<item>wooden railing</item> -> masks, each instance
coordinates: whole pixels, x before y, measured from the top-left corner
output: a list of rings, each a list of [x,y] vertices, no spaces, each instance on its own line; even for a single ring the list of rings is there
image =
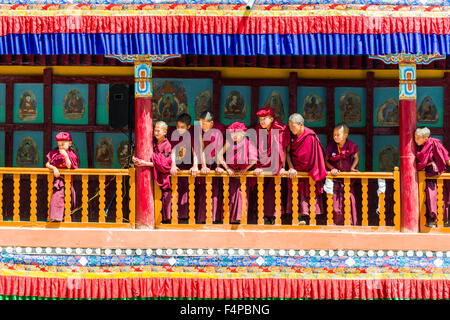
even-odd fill
[[[346,228],[377,231],[400,231],[400,175],[397,167],[394,172],[347,172],[334,176],[328,174],[327,179],[344,179],[344,217],[345,221],[343,226],[335,226],[333,222],[333,195],[323,192],[323,202],[326,213],[321,215],[321,223],[315,211],[316,197],[309,197],[309,225],[298,225],[299,219],[299,208],[298,185],[299,179],[304,178],[309,179],[309,188],[310,194],[315,194],[317,184],[304,172],[298,173],[296,178],[292,178],[292,190],[293,194],[292,207],[292,222],[288,224],[282,223],[281,208],[282,200],[282,179],[289,179],[286,174],[280,176],[266,175],[257,177],[254,173],[250,172],[240,177],[241,189],[243,196],[242,214],[240,224],[230,224],[229,215],[230,196],[229,191],[230,176],[225,173],[211,172],[207,174],[200,174],[196,177],[192,177],[188,171],[180,171],[177,175],[171,176],[172,188],[172,211],[170,224],[161,224],[162,215],[161,189],[155,183],[155,220],[157,228],[189,227],[200,228],[229,228],[233,229],[242,228],[282,228],[339,229]],[[264,225],[264,178],[274,177],[275,183],[275,225]],[[189,183],[189,215],[188,224],[179,225],[177,212],[178,206],[178,177],[188,177]],[[221,224],[213,224],[211,215],[212,207],[212,181],[213,177],[223,178],[223,220]],[[257,224],[247,224],[248,204],[245,194],[248,187],[248,180],[251,176],[257,178],[257,188],[251,191],[257,193]],[[350,209],[350,185],[352,179],[356,180],[355,187],[359,186],[360,195],[357,200],[358,211],[361,219],[359,225],[351,225]],[[195,180],[199,177],[204,177],[206,185],[206,203],[195,203]],[[378,184],[374,184],[379,178],[391,182],[391,191],[377,195],[376,190]],[[197,205],[206,205],[206,224],[196,224],[196,209]],[[390,223],[387,223],[386,206],[386,193],[393,197],[387,202],[390,206]],[[376,225],[368,222],[373,215],[378,222]],[[369,198],[369,183],[372,192]]]
[[[135,222],[135,169],[88,169],[60,170],[61,176],[65,178],[65,213],[63,222],[50,222],[49,217],[49,207],[52,194],[54,177],[53,172],[45,168],[0,168],[0,226],[77,227],[93,227],[134,228]],[[75,208],[71,208],[71,180],[73,180],[77,200]]]
[[[442,232],[446,233],[450,232],[450,228],[445,226],[446,219],[444,219],[444,211],[446,210],[446,206],[444,196],[444,186],[445,180],[450,180],[450,173],[444,173],[438,176],[426,177],[425,171],[420,171],[418,175],[419,177],[419,192],[420,232]],[[431,228],[426,225],[427,221],[427,212],[426,181],[428,180],[436,180],[437,190],[437,219],[436,228]],[[446,191],[450,193],[450,188]]]

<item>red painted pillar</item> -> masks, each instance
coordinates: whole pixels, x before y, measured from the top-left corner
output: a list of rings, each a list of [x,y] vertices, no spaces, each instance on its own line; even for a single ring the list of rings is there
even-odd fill
[[[400,81],[399,88],[399,129],[400,151],[400,165],[401,187],[401,232],[419,232],[419,201],[418,178],[417,171],[415,165],[415,157],[416,145],[414,139],[414,132],[417,126],[416,91],[416,69],[415,64],[410,63],[408,64],[399,64]]]
[[[135,60],[135,156],[146,161],[151,161],[151,157],[153,150],[153,136],[152,103],[151,72],[151,60]],[[154,199],[152,169],[149,167],[136,167],[136,228],[145,229],[151,229],[155,227],[154,208]]]

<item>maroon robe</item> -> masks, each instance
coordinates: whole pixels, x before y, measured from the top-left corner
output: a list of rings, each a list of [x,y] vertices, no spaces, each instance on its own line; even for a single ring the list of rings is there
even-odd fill
[[[418,147],[416,153],[416,166],[417,170],[425,170],[426,177],[429,177],[439,175],[445,172],[447,167],[446,161],[450,158],[447,150],[443,146],[439,140],[431,137],[427,139],[424,145]],[[437,222],[437,183],[436,179],[427,179],[426,182],[427,212],[430,218],[433,222]],[[448,190],[450,189],[446,180],[444,180],[444,221],[448,222],[449,199]],[[432,165],[427,165],[433,161],[436,165],[434,169]]]
[[[290,152],[291,160],[295,170],[302,172],[308,172],[309,176],[316,182],[316,214],[319,215],[323,213],[320,196],[323,192],[323,181],[327,174],[322,146],[319,139],[313,130],[312,130],[304,126],[304,131],[300,136],[291,135],[291,143]],[[309,216],[309,198],[310,194],[309,189],[309,180],[306,178],[300,178],[298,184],[298,190],[300,209],[300,214],[304,216]],[[292,213],[292,192],[288,192],[287,206],[288,208],[287,212]],[[289,178],[289,189],[290,191],[292,182]]]
[[[203,152],[207,152],[209,154],[205,154],[206,162],[206,166],[214,171],[217,166],[216,159],[219,149],[223,147],[225,140],[225,136],[226,130],[224,125],[215,121],[213,125],[212,129],[216,129],[219,131],[213,131],[201,132],[201,138],[203,142]],[[212,178],[212,220],[217,222],[222,221],[223,215],[223,183],[222,178]],[[204,223],[206,220],[206,182],[204,177],[196,178],[196,203],[197,223]],[[198,166],[202,166],[200,162]]]
[[[278,174],[283,167],[283,161],[285,157],[285,149],[289,144],[290,133],[288,127],[276,119],[275,118],[268,131],[257,124],[255,127],[257,139],[258,161],[254,168],[261,168],[264,170],[270,170],[272,174]],[[275,215],[275,178],[264,178],[264,217],[272,219]],[[257,218],[257,203],[256,178],[249,178],[249,185],[252,190],[249,209],[249,213],[252,219]],[[284,201],[281,201],[281,214],[284,214],[285,208]],[[275,140],[274,130],[278,130],[278,139]],[[284,198],[285,188],[281,187],[282,199]],[[272,158],[277,157],[277,163],[272,164]],[[277,145],[272,145],[273,142]],[[263,132],[267,132],[267,135]],[[263,144],[264,141],[266,145]]]
[[[62,221],[64,216],[65,185],[64,178],[60,177],[54,179],[53,184],[53,191],[50,204],[50,219],[56,221]],[[66,164],[65,157],[59,153],[58,146],[49,152],[46,157],[49,163],[59,169],[67,169]],[[72,148],[68,149],[67,153],[71,163],[71,169],[75,169],[78,168],[79,162],[78,158]],[[75,207],[76,194],[71,180],[71,204],[72,208]]]
[[[256,146],[253,145],[248,138],[244,138],[236,144],[232,144],[233,152],[233,158],[231,162],[227,161],[227,165],[232,169],[236,171],[244,170],[252,163],[257,161],[257,151]],[[242,195],[240,179],[239,177],[230,177],[229,191],[230,199],[229,203],[230,221],[232,223],[236,223],[240,222],[242,213]],[[250,189],[247,183],[246,193],[247,207],[249,209],[249,195]]]
[[[162,220],[167,221],[171,219],[171,195],[172,191],[171,188],[170,171],[172,162],[171,157],[171,145],[168,139],[166,138],[159,143],[155,139],[154,144],[154,149],[151,157],[151,161],[153,164],[153,170],[154,176],[156,183],[160,186],[162,193]]]
[[[335,141],[329,144],[326,149],[326,157],[331,165],[335,168],[343,172],[350,172],[355,156],[359,152],[357,145],[348,139],[347,139],[343,147],[339,148]],[[333,207],[334,225],[344,225],[345,218],[344,215],[344,196],[345,192],[343,179],[333,179]],[[350,188],[350,192],[351,224],[356,226],[357,222],[357,212],[354,191],[354,181],[352,178]]]
[[[179,140],[170,140],[171,145],[176,157],[175,159],[177,166],[180,170],[188,170],[192,167],[193,163],[193,151],[194,135],[193,126],[182,135],[180,135]],[[189,219],[189,177],[178,177],[178,219]],[[170,138],[173,136],[169,133],[168,137]],[[191,153],[189,154],[188,150],[191,150]],[[173,133],[176,130],[172,130]]]

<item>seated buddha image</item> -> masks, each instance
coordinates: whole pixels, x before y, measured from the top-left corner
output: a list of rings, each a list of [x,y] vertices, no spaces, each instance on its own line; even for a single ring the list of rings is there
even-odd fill
[[[84,115],[85,109],[85,102],[79,91],[74,89],[69,91],[65,97],[63,107],[63,114],[66,119],[75,120],[81,119]]]
[[[104,168],[112,168],[113,164],[114,157],[113,146],[113,141],[111,137],[105,137],[100,139],[99,139],[96,145],[95,158],[96,163],[99,167]]]
[[[154,119],[165,121],[169,125],[175,125],[177,116],[182,113],[188,112],[188,105],[186,91],[183,81],[175,80],[156,80],[153,84],[154,93],[153,98],[155,102],[153,105],[153,113]]]
[[[342,122],[346,122],[348,124],[358,124],[361,120],[361,106],[360,97],[356,94],[352,92],[346,92],[340,96],[339,106],[341,117]]]
[[[129,144],[127,140],[122,140],[118,145],[116,151],[119,164],[122,168],[126,168],[128,165],[129,161]]]
[[[24,137],[21,141],[18,148],[16,156],[16,166],[30,167],[34,167],[39,165],[39,153],[35,141],[30,137]]]
[[[224,106],[224,117],[230,119],[239,119],[241,120],[246,118],[247,110],[247,109],[244,98],[240,92],[236,90],[234,90],[230,92],[230,93],[226,98]]]
[[[430,96],[425,96],[427,97],[423,98],[419,106],[417,113],[417,119],[419,122],[430,123],[434,123],[438,122],[439,118],[437,109],[433,100]]]
[[[32,121],[36,119],[37,113],[37,107],[36,98],[32,91],[28,90],[25,90],[22,94],[20,98],[18,116],[19,119],[23,121]]]
[[[273,91],[267,99],[262,107],[271,107],[275,112],[275,118],[281,122],[285,119],[285,114],[284,107],[281,95],[278,91]]]
[[[315,94],[311,94],[306,97],[304,101],[303,108],[303,116],[305,121],[308,122],[319,122],[323,119],[324,113],[323,101],[322,100],[319,96]]]
[[[376,121],[378,125],[383,126],[398,126],[399,124],[399,115],[398,104],[397,99],[393,98],[389,98],[391,99],[386,100],[383,104],[379,106],[377,112],[376,117]]]
[[[394,146],[390,145],[385,145],[387,146],[382,147],[379,153],[379,170],[385,172],[390,172],[394,171],[394,168],[399,166],[399,153],[398,149]]]
[[[201,92],[196,96],[194,104],[195,108],[196,118],[198,120],[200,115],[205,111],[211,111],[212,108],[211,93],[209,89],[206,89]]]

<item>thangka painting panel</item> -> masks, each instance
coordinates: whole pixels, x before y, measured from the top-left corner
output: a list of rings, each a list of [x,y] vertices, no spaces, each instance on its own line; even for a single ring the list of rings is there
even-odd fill
[[[420,128],[422,126],[431,127],[443,127],[443,107],[444,91],[443,87],[417,87],[417,124]]]
[[[43,90],[43,84],[39,83],[18,83],[14,85],[14,114],[13,119],[14,123],[44,123]]]
[[[0,131],[0,166],[3,167],[5,166],[5,133],[4,131]]]
[[[13,167],[42,167],[45,162],[43,152],[43,132],[37,131],[14,131],[13,140]]]
[[[391,172],[393,171],[394,167],[400,167],[399,156],[399,135],[374,135],[373,138],[373,167],[374,171]]]
[[[234,122],[239,121],[244,122],[248,126],[250,125],[251,115],[251,86],[223,86],[221,89],[221,111],[220,120],[224,125],[228,125]]]
[[[99,125],[108,125],[109,123],[109,84],[97,84],[96,103],[96,124]]]
[[[398,87],[379,87],[374,89],[374,104],[373,125],[376,127],[395,127],[399,126],[399,101],[398,99],[399,91]]]
[[[79,167],[82,168],[88,168],[87,155],[86,133],[82,132],[70,132],[70,133],[72,137],[72,147],[74,151],[78,157],[79,161]],[[58,147],[57,146],[57,142],[55,141],[55,137],[58,132],[53,131],[55,132],[52,132],[52,148]]]
[[[203,111],[212,111],[213,84],[213,80],[208,78],[200,78],[198,79],[153,79],[152,83],[153,87],[153,117],[154,121],[163,120],[169,125],[176,125],[176,117],[182,113],[186,113],[190,114],[194,122]]]
[[[326,127],[326,91],[327,91],[325,87],[311,87],[301,86],[297,88],[297,100],[298,106],[297,111],[304,117],[305,125],[309,127]]]
[[[52,91],[53,95],[52,110],[53,123],[64,124],[88,124],[88,94],[89,90],[87,84],[54,84]]]
[[[6,115],[5,116],[6,104],[6,84],[4,83],[0,83],[0,123],[5,123]]]
[[[128,149],[129,151],[128,137],[126,134],[120,133],[94,133],[94,168],[114,168],[118,169],[127,167],[129,160]]]
[[[334,96],[335,102],[335,123],[337,124],[342,122],[346,123],[350,127],[366,127],[366,88],[350,87],[336,87]]]
[[[288,112],[289,106],[289,88],[286,86],[260,86],[259,89],[259,108],[268,107],[272,107],[275,112],[275,118],[281,122],[287,124],[289,116]]]

